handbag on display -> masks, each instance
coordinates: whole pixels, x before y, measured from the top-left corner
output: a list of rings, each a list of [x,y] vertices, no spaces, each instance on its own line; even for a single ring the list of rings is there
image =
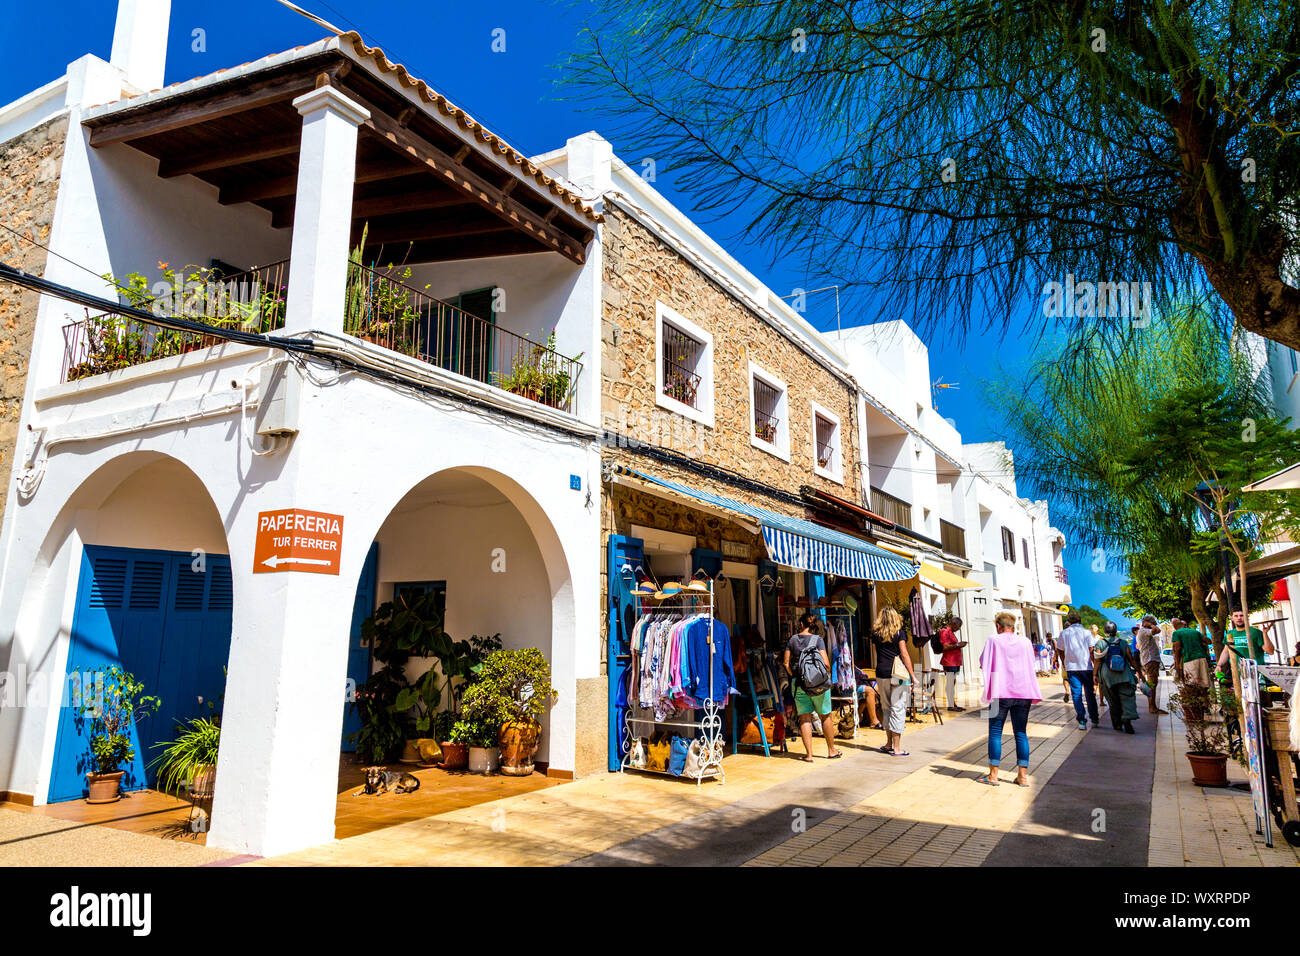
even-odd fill
[[[644,769],[646,765],[646,757],[645,742],[644,738],[637,738],[632,741],[629,757],[629,766],[638,769]]]

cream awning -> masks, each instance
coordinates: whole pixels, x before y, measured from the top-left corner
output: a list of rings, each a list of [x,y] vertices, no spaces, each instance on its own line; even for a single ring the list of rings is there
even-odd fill
[[[922,583],[935,589],[948,592],[961,590],[982,588],[984,585],[925,561],[907,550],[880,542],[879,546],[908,558],[920,561],[918,573],[911,581]]]

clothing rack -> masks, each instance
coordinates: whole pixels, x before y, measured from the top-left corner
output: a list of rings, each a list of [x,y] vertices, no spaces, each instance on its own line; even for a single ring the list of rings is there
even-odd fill
[[[709,622],[710,697],[705,699],[702,707],[694,712],[702,716],[693,721],[665,720],[635,716],[633,712],[642,708],[630,699],[624,722],[624,755],[618,771],[634,770],[638,772],[695,779],[698,788],[704,779],[716,778],[725,784],[725,772],[722,766],[724,751],[720,708],[712,687],[713,659],[716,649],[713,637],[714,605],[711,582],[708,592],[686,588],[654,605],[639,596],[637,601],[638,621],[643,617],[683,619],[696,614],[706,614]],[[672,728],[694,731],[689,740],[702,742],[703,755],[697,772],[674,775],[668,769],[660,770],[631,764],[638,735],[633,728],[638,726]],[[725,699],[729,692],[727,687],[721,691]]]

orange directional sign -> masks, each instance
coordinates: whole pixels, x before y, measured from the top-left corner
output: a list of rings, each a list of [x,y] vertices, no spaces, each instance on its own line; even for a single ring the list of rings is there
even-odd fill
[[[259,513],[255,542],[254,573],[297,571],[339,575],[343,516],[295,509]]]

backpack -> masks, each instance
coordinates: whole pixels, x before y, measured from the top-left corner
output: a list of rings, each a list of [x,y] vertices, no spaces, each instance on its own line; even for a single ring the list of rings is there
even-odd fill
[[[829,688],[831,682],[829,672],[815,644],[804,647],[800,654],[797,666],[797,674],[806,694],[810,696],[819,695]]]
[[[930,648],[933,654],[939,655],[943,654],[945,650],[942,640],[938,634],[934,634],[929,638]]]
[[[1124,646],[1121,640],[1117,640],[1113,642],[1108,642],[1108,646],[1106,652],[1106,658],[1109,670],[1113,672],[1123,672],[1126,668],[1127,664],[1124,653]]]

